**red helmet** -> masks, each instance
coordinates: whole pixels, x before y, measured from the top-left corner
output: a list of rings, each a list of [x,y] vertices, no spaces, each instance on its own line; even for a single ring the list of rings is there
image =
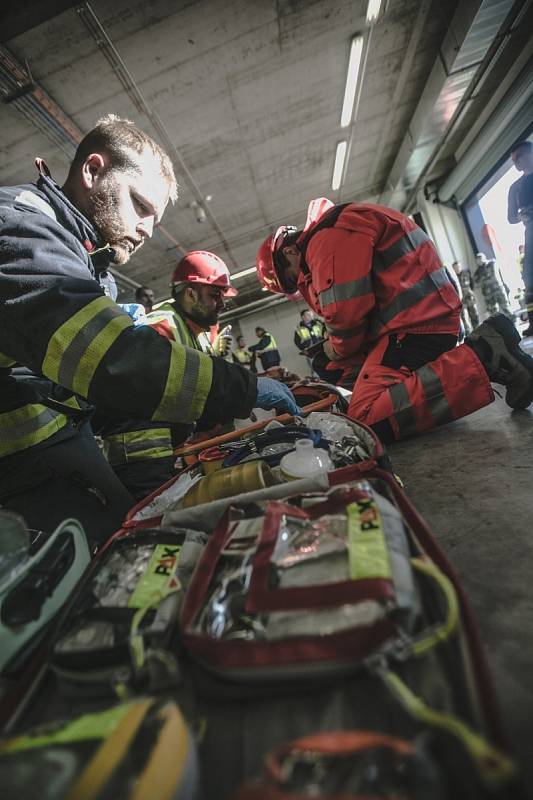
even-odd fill
[[[190,251],[178,263],[172,276],[171,287],[186,282],[215,286],[222,289],[226,297],[234,297],[239,293],[230,283],[230,274],[227,266],[221,258],[208,251]]]
[[[280,226],[274,234],[269,235],[262,244],[259,249],[256,256],[256,268],[258,277],[261,284],[269,291],[275,293],[287,294],[288,290],[284,287],[280,271],[275,262],[274,254],[283,247],[283,244],[287,236],[292,235],[298,231],[294,226]]]

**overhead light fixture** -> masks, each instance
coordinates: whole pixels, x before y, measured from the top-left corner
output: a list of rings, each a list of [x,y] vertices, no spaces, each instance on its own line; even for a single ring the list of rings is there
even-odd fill
[[[366,15],[366,20],[368,24],[374,24],[380,15],[382,0],[368,0],[368,3]]]
[[[359,34],[352,38],[348,68],[346,82],[343,105],[341,115],[341,127],[344,128],[351,124],[352,117],[361,62],[363,47],[363,36]]]
[[[343,140],[337,144],[333,174],[332,181],[332,190],[336,192],[339,188],[341,183],[344,168],[347,146],[347,141]]]
[[[253,267],[247,268],[236,273],[232,273],[230,276],[231,280],[234,280],[256,272],[256,268],[255,266]]]

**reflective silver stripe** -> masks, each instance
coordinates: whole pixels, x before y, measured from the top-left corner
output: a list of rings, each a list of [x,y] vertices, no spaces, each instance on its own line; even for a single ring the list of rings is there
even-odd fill
[[[336,328],[332,326],[326,325],[326,329],[329,334],[336,337],[340,339],[348,339],[360,333],[364,330],[366,326],[366,322],[364,322],[352,328],[348,329],[344,329]]]
[[[377,249],[374,251],[373,264],[373,270],[378,272],[388,268],[402,257],[413,251],[425,241],[431,241],[428,235],[420,228],[417,228],[412,231],[408,232],[397,241],[384,250]]]
[[[169,438],[160,437],[162,438],[158,438],[148,439],[142,442],[134,443],[124,442],[126,453],[132,453],[139,452],[157,447],[170,447]]]
[[[16,440],[36,432],[49,423],[63,415],[49,408],[46,408],[37,415],[18,423],[2,422],[2,432],[3,436],[11,440]]]
[[[362,296],[372,292],[372,281],[370,275],[366,275],[361,278],[334,285],[330,288],[320,292],[318,296],[322,310],[329,304],[343,301]]]
[[[445,396],[442,384],[438,376],[432,367],[428,364],[415,371],[422,384],[429,409],[432,417],[435,423],[440,424],[452,421],[454,418],[451,409]]]
[[[421,367],[414,373],[421,382],[429,411],[435,424],[443,424],[455,420],[452,411],[445,396],[442,384],[435,370],[428,364]],[[389,392],[400,435],[402,437],[416,434],[417,430],[416,423],[416,415],[404,382],[389,386]]]
[[[402,312],[414,306],[427,296],[433,293],[441,287],[447,284],[452,285],[445,267],[442,267],[437,270],[425,275],[420,281],[404,291],[395,298],[388,306],[375,312],[375,315],[370,327],[370,333],[375,336],[380,330]]]
[[[86,352],[95,338],[109,323],[114,317],[124,317],[124,312],[120,307],[106,306],[96,314],[76,333],[68,346],[63,353],[58,373],[58,383],[63,386],[69,387],[73,386],[75,375],[80,363],[81,358]]]
[[[389,393],[400,436],[402,437],[417,434],[416,421],[416,416],[408,393],[404,383],[402,382],[393,385],[389,387]]]
[[[114,466],[125,464],[130,460],[140,459],[144,456],[146,458],[160,458],[174,455],[173,454],[170,429],[161,429],[163,435],[166,431],[166,437],[154,438],[147,439],[143,441],[131,442],[127,441],[128,436],[134,436],[142,433],[141,431],[130,433],[120,434],[104,439],[104,452],[109,462]],[[153,453],[154,449],[156,451],[165,451]]]
[[[200,358],[197,352],[191,348],[185,347],[185,364],[184,371],[179,393],[179,403],[184,409],[188,409],[193,405],[195,398],[199,376]]]

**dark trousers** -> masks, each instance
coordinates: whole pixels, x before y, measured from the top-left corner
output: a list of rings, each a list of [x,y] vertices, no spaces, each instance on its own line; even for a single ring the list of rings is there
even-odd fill
[[[103,544],[121,525],[127,512],[136,501],[118,479],[99,448],[88,424],[84,423],[76,429],[72,437],[42,449],[13,456],[9,459],[9,471],[3,471],[2,485],[0,491],[0,506],[18,512],[25,520],[29,528],[50,533],[64,520],[71,517],[79,521],[85,529],[92,551]]]
[[[134,497],[136,501],[140,501],[157,489],[176,474],[174,467],[176,456],[170,456],[162,458],[133,461],[123,465],[115,466],[114,471],[122,483]]]

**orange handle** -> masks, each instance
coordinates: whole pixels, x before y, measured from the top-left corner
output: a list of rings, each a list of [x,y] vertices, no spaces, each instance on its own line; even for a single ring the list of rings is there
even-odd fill
[[[204,449],[215,446],[238,439],[247,434],[254,431],[260,430],[267,426],[273,419],[269,419],[254,424],[238,431],[233,431],[189,446],[185,445],[174,450],[175,455],[185,457],[193,455]],[[304,412],[304,417],[311,412],[323,410],[332,406],[338,399],[337,394],[331,393],[329,395],[305,407]],[[272,418],[284,424],[290,423],[294,421],[294,415],[287,413]]]

